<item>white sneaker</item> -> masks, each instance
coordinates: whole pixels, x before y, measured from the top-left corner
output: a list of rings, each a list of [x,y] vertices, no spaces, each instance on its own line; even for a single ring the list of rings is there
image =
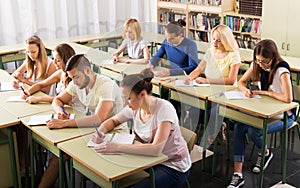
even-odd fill
[[[252,170],[253,173],[260,173],[261,156],[261,154],[258,154],[258,156],[256,164]],[[273,153],[271,152],[270,151],[268,156],[265,156],[265,163],[263,169],[264,170],[266,169],[269,163],[273,157]]]

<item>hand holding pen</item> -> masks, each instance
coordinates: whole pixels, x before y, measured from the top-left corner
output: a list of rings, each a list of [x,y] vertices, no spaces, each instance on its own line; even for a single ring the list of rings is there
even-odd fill
[[[63,119],[61,120],[68,119],[69,119],[70,115],[65,109],[64,106],[61,106],[61,108],[62,112],[59,112],[58,115],[58,119]]]
[[[31,95],[27,92],[26,92],[24,88],[22,87],[24,86],[20,86],[20,87],[23,92],[23,93],[21,97],[22,99],[26,99]]]
[[[96,131],[93,135],[92,140],[94,143],[99,143],[103,142],[104,138],[105,138],[105,134],[102,134],[102,132],[100,133],[97,126],[94,124],[93,123],[93,127],[97,130]]]

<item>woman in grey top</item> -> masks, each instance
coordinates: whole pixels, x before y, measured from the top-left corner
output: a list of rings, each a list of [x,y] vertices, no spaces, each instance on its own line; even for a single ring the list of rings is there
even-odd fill
[[[131,63],[142,64],[146,64],[150,58],[150,54],[148,46],[150,46],[150,43],[142,38],[141,35],[141,28],[140,24],[136,19],[130,18],[125,21],[124,26],[123,35],[123,39],[124,39],[121,45],[118,50],[114,53],[113,58],[113,62],[116,63]],[[127,49],[128,55],[129,58],[123,58],[119,59],[119,55],[126,49]]]

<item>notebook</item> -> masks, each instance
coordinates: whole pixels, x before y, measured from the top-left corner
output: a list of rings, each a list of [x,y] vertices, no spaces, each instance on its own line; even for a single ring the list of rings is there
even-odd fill
[[[31,116],[29,121],[28,124],[28,125],[32,126],[45,125],[47,122],[48,121],[53,118],[55,119],[59,119],[58,118],[57,114],[53,115],[55,114],[48,114],[46,115],[35,115]],[[75,118],[75,114],[70,114],[70,119],[74,119]]]
[[[87,146],[90,147],[95,147],[100,145],[108,141],[111,142],[121,144],[132,144],[134,140],[135,136],[134,134],[122,133],[114,133],[110,134],[105,134],[105,137],[103,142],[99,144],[95,143],[91,140],[87,143]]]
[[[175,86],[182,87],[196,86],[201,87],[207,87],[211,85],[209,84],[200,84],[198,83],[194,80],[189,83],[190,84],[186,84],[185,85],[184,80],[175,80]]]
[[[224,92],[225,97],[230,100],[235,100],[248,99],[252,99],[248,97],[246,97],[244,93],[240,91],[226,91],[228,92]],[[255,95],[251,98],[258,99],[262,98],[258,95]]]

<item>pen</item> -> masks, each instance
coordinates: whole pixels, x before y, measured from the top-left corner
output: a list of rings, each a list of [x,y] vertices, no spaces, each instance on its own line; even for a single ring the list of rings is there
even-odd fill
[[[21,90],[23,91],[24,95],[27,95],[23,87],[24,86],[20,86]]]
[[[64,106],[61,106],[61,110],[62,109],[64,114],[66,115],[67,113],[65,110]]]
[[[97,126],[94,124],[93,123],[94,128],[95,128],[97,133],[100,139],[101,138],[103,137],[98,130]]]
[[[249,82],[248,86],[251,94],[253,94],[252,90],[252,86]]]

